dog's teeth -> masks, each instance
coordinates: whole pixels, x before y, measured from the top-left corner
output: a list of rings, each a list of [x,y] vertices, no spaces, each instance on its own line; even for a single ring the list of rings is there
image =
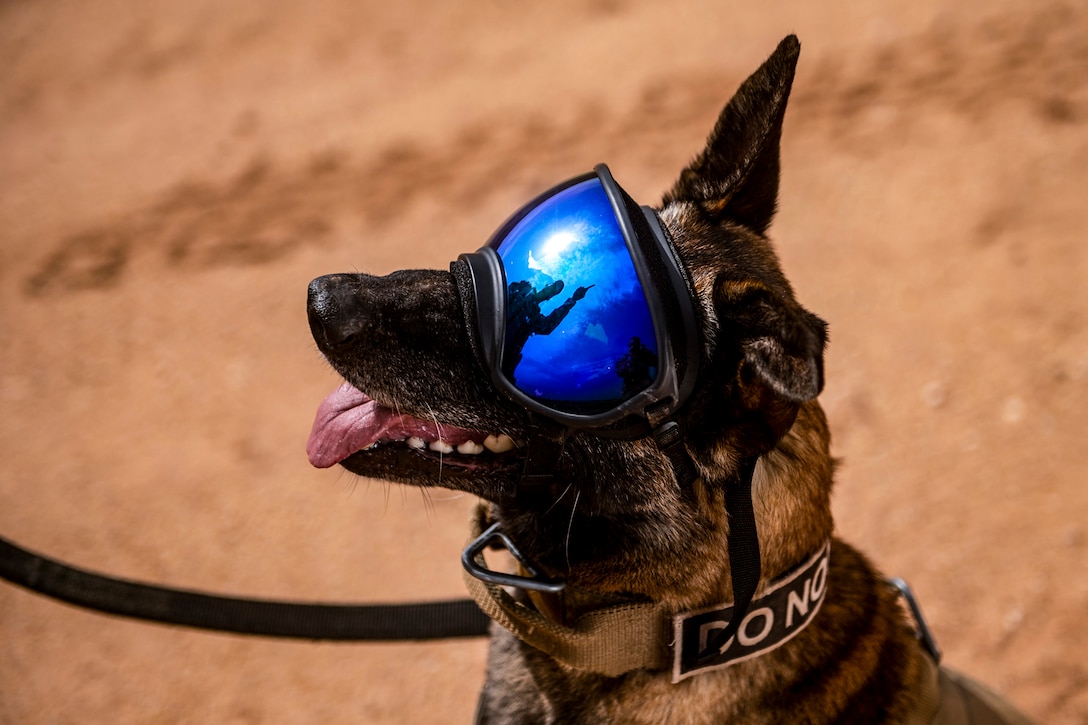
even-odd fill
[[[496,435],[488,435],[483,444],[488,450],[494,453],[503,453],[512,450],[515,446],[513,440],[508,436],[504,434]]]
[[[418,437],[412,437],[408,438],[406,442],[409,448],[420,450],[425,448],[427,444],[424,440]]]
[[[458,445],[456,449],[458,453],[466,455],[478,455],[486,449],[481,444],[471,441],[467,441],[459,445]]]
[[[430,443],[429,446],[430,450],[444,454],[448,454],[454,452],[454,447],[440,439]]]

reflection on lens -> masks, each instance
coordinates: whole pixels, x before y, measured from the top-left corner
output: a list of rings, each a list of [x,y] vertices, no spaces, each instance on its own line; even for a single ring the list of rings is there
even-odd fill
[[[503,373],[521,392],[558,411],[590,415],[606,412],[650,386],[656,379],[660,362],[649,308],[613,208],[599,179],[593,178],[566,188],[545,200],[524,216],[502,240],[497,249],[506,273],[506,323],[502,365]]]

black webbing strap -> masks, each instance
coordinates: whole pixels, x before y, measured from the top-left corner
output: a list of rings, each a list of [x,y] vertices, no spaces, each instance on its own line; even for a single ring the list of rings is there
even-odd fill
[[[670,460],[678,486],[682,489],[691,485],[698,476],[695,466],[682,442],[682,433],[677,423],[670,421],[654,429],[654,436],[659,448]]]
[[[195,591],[162,587],[100,575],[76,568],[23,549],[0,537],[0,577],[32,591],[78,606],[120,616],[197,628],[243,634],[315,640],[365,641],[418,640],[486,636],[490,620],[471,599],[466,599],[403,604],[351,604],[337,605],[223,597]]]
[[[752,480],[757,459],[753,457],[740,462],[736,475],[726,483],[726,502],[725,506],[730,525],[728,547],[734,603],[728,626],[711,634],[708,638],[707,647],[700,656],[700,661],[715,657],[725,643],[736,634],[746,614],[759,582],[761,574],[761,562],[752,495]]]
[[[706,649],[700,656],[700,661],[713,659],[727,641],[735,635],[747,612],[761,577],[761,561],[752,495],[752,480],[758,457],[754,456],[740,462],[736,474],[726,483],[725,506],[730,526],[728,546],[734,602],[731,616],[728,626],[709,635]],[[698,473],[682,442],[682,432],[676,422],[667,422],[655,428],[654,435],[660,449],[670,459],[678,485],[682,488],[691,485]]]

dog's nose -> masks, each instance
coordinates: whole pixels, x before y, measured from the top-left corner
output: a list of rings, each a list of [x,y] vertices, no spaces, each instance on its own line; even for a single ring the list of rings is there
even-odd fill
[[[363,331],[365,317],[359,295],[358,284],[352,275],[336,274],[316,278],[309,284],[307,310],[312,336],[322,349],[342,345]]]

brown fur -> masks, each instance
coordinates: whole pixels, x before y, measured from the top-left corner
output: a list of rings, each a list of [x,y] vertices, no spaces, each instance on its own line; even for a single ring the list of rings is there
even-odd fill
[[[679,487],[670,464],[651,437],[627,442],[574,433],[558,463],[558,481],[542,504],[516,498],[518,455],[470,472],[393,444],[354,454],[342,463],[351,471],[419,486],[440,486],[468,491],[491,502],[492,513],[528,558],[547,574],[565,578],[576,591],[652,600],[680,613],[731,599],[724,484],[744,458],[760,456],[752,483],[765,583],[797,566],[833,534],[829,498],[833,471],[827,422],[815,398],[822,386],[825,325],[798,304],[765,234],[776,208],[781,124],[800,45],[788,37],[727,105],[702,152],[665,197],[659,214],[692,278],[705,347],[696,392],[676,416],[700,476],[690,487]],[[487,723],[688,723],[901,722],[917,696],[925,657],[892,592],[860,553],[835,539],[824,605],[810,626],[781,648],[748,661],[672,684],[668,671],[634,671],[615,678],[568,668],[498,627],[494,631],[481,716]],[[310,290],[310,321],[323,354],[346,379],[384,405],[445,424],[508,435],[523,445],[528,437],[524,411],[497,392],[472,347],[453,275],[438,271],[406,271],[380,278],[351,274],[316,279]]]

